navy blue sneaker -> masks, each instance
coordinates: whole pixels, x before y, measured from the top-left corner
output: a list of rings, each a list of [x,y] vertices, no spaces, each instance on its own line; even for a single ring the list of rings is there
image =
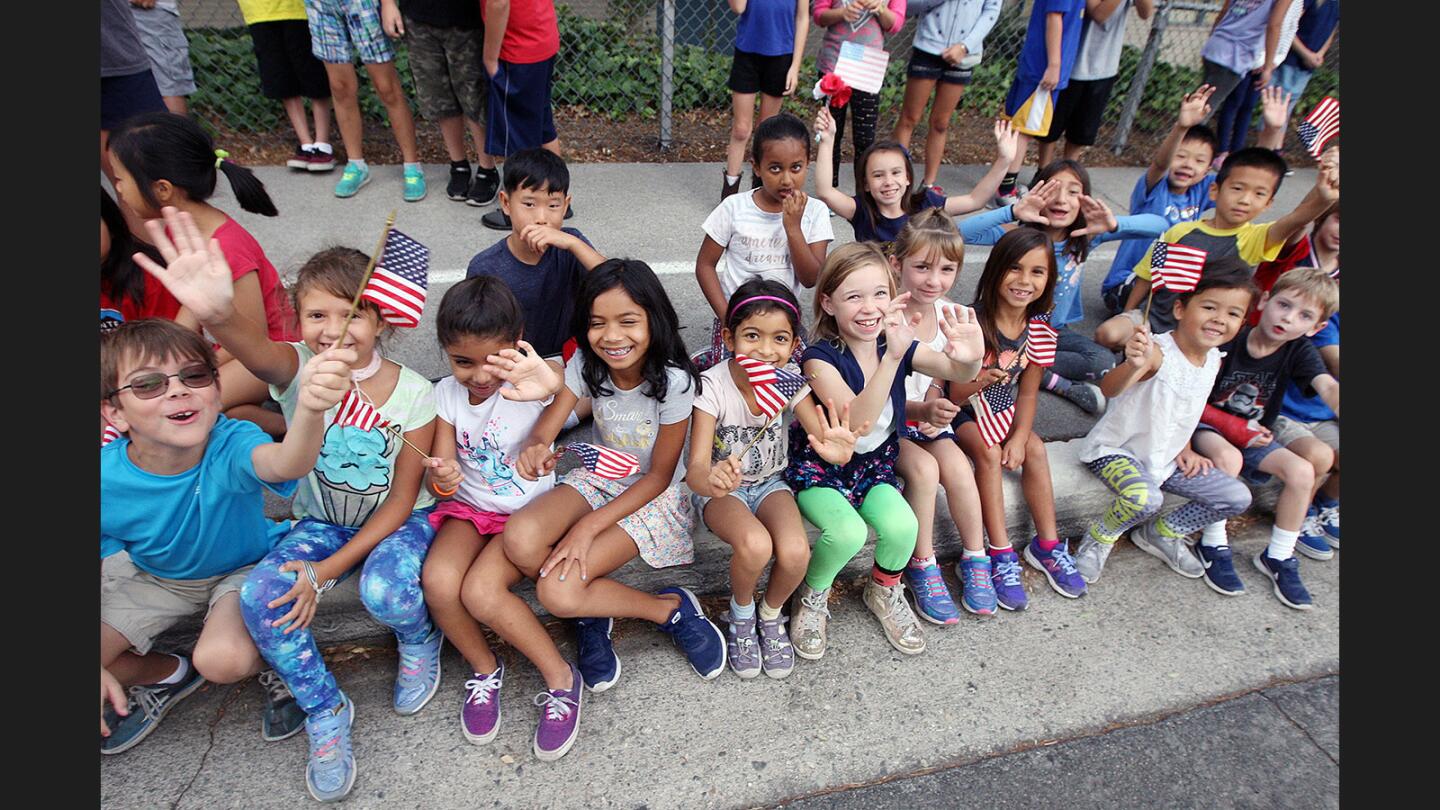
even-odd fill
[[[1276,597],[1287,606],[1301,610],[1309,610],[1313,608],[1313,600],[1301,581],[1298,572],[1298,562],[1293,556],[1282,561],[1269,558],[1267,551],[1263,550],[1254,557],[1254,566],[1272,580]]]
[[[612,687],[619,679],[621,672],[621,663],[612,646],[611,637],[614,622],[612,618],[576,618],[574,622],[576,630],[578,668],[588,688],[593,692],[602,692]]]
[[[1313,503],[1309,508],[1298,536],[1295,550],[1312,559],[1319,560],[1328,560],[1335,556],[1320,520],[1318,509]]]
[[[1225,596],[1236,596],[1245,594],[1245,586],[1233,568],[1232,551],[1228,545],[1210,547],[1200,543],[1194,547],[1204,567],[1204,580],[1211,589]]]
[[[696,596],[684,587],[673,586],[660,590],[657,595],[675,594],[680,598],[680,604],[660,628],[671,635],[675,644],[683,650],[697,674],[707,680],[717,677],[725,668],[727,660],[725,638],[722,632],[706,617]]]
[[[1317,500],[1318,515],[1319,521],[1330,545],[1336,549],[1340,544],[1340,528],[1339,505],[1338,500],[1331,506],[1320,505]]]
[[[111,731],[110,737],[101,737],[101,753],[108,755],[118,754],[133,748],[151,734],[166,715],[180,702],[202,686],[206,681],[187,659],[188,671],[181,681],[174,684],[133,685],[128,688],[129,714],[123,717],[113,710],[109,711],[106,719]]]

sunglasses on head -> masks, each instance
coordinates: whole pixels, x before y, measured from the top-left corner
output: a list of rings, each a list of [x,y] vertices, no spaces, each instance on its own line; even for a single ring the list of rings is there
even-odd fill
[[[217,373],[215,369],[202,363],[184,367],[174,374],[166,374],[159,372],[146,373],[133,378],[131,383],[116,389],[108,394],[107,398],[112,397],[129,388],[138,399],[150,399],[160,396],[168,390],[170,377],[178,377],[181,383],[189,388],[196,389],[204,388],[214,383]]]

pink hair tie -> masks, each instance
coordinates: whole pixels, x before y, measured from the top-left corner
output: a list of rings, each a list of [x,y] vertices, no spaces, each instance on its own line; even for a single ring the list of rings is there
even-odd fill
[[[732,312],[737,311],[746,304],[756,301],[763,300],[775,301],[783,305],[799,316],[799,312],[795,305],[788,301],[779,297],[767,295],[761,295],[748,298],[741,301],[732,308]]]

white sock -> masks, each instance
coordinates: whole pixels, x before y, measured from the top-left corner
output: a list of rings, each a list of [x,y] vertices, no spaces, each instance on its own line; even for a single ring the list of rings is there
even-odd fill
[[[1283,530],[1277,526],[1272,528],[1271,538],[1266,552],[1269,557],[1278,561],[1282,561],[1291,557],[1300,532]]]
[[[782,608],[774,607],[772,608],[765,599],[761,599],[758,609],[759,618],[764,621],[772,621],[779,617]]]
[[[407,170],[411,169],[420,170],[420,164],[417,162],[407,162],[403,164],[403,169]]]
[[[352,159],[348,162],[363,170],[368,170],[368,166],[367,162],[363,159]]]
[[[1228,545],[1227,526],[1225,520],[1221,520],[1204,527],[1201,538],[1202,544],[1208,547],[1214,548]]]
[[[963,549],[962,554],[962,559],[982,559],[987,557],[985,550],[975,550]]]
[[[310,150],[314,148],[316,144],[310,143],[302,143],[299,147],[303,150]]]
[[[742,620],[753,618],[755,613],[755,606],[753,601],[747,605],[738,605],[733,596],[730,600],[730,605],[731,615],[733,619]]]
[[[177,660],[178,664],[175,672],[166,678],[157,682],[158,685],[168,685],[180,683],[184,678],[188,676],[190,666],[184,657],[172,654],[171,656]]]
[[[732,185],[736,183],[740,180],[740,175],[733,175],[725,174],[726,183]]]
[[[324,142],[317,141],[310,146],[324,153],[333,155],[333,150],[331,144]]]

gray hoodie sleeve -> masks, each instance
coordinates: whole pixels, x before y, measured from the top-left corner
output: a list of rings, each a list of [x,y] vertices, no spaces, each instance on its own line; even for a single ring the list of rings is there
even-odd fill
[[[981,0],[983,6],[977,19],[968,32],[953,32],[961,35],[951,37],[952,41],[958,41],[964,44],[968,52],[972,54],[982,53],[983,47],[983,40],[994,27],[1001,9],[1002,0]]]
[[[950,0],[907,0],[906,11],[906,17],[919,17]]]

